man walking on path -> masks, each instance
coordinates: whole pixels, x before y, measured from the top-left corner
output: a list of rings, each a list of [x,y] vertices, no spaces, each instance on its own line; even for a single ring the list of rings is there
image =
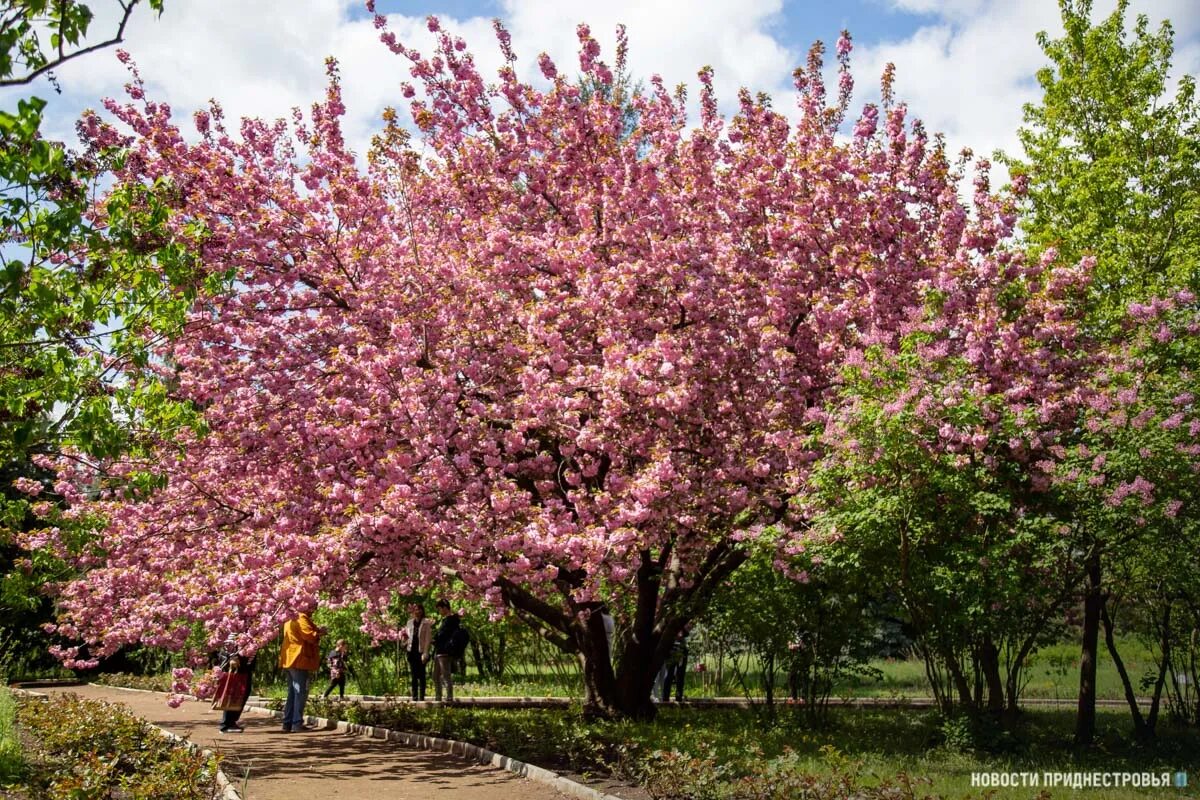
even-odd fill
[[[292,733],[302,731],[311,672],[317,670],[320,664],[319,643],[321,632],[312,622],[307,610],[283,625],[283,642],[280,649],[279,666],[287,672],[288,690],[283,712],[282,731]]]

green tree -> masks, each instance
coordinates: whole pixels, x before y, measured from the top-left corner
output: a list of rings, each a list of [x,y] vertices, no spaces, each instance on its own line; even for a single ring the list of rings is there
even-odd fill
[[[1030,243],[1039,248],[1055,248],[1068,260],[1096,257],[1090,325],[1118,337],[1125,326],[1128,304],[1200,286],[1200,113],[1196,105],[1194,76],[1183,76],[1171,97],[1168,91],[1174,35],[1168,20],[1152,32],[1148,18],[1140,14],[1130,32],[1126,28],[1129,0],[1120,0],[1112,15],[1093,25],[1091,0],[1059,0],[1065,35],[1056,39],[1042,31],[1037,38],[1050,62],[1037,76],[1044,94],[1040,103],[1027,105],[1020,135],[1026,157],[1006,159],[1014,176],[1029,182],[1028,204],[1021,225]],[[1083,546],[1084,620],[1076,743],[1089,746],[1095,731],[1095,671],[1099,632],[1104,613],[1106,561],[1148,551],[1129,542],[1128,532],[1087,524]],[[1195,372],[1195,363],[1181,365],[1172,384]],[[1115,573],[1137,572],[1133,567],[1112,565]]]
[[[1151,32],[1147,16],[1139,15],[1131,33],[1125,32],[1129,0],[1121,0],[1110,16],[1096,25],[1091,23],[1092,0],[1059,0],[1066,35],[1055,40],[1042,31],[1037,39],[1051,63],[1036,74],[1044,94],[1040,103],[1027,105],[1020,137],[1026,157],[1005,159],[1012,173],[1029,179],[1028,207],[1020,225],[1031,243],[1041,247],[1055,247],[1068,262],[1090,255],[1097,257],[1094,293],[1099,317],[1112,321],[1122,316],[1128,301],[1149,298],[1181,286],[1196,288],[1200,279],[1200,110],[1196,105],[1194,75],[1180,78],[1173,97],[1168,94],[1174,33],[1168,20]]]
[[[48,603],[30,590],[62,576],[60,566],[22,552],[12,535],[32,526],[31,507],[35,501],[55,501],[48,472],[32,463],[39,456],[52,456],[69,449],[84,454],[111,454],[126,448],[139,427],[186,424],[190,418],[187,408],[170,402],[167,385],[124,378],[127,365],[147,363],[147,345],[180,325],[194,289],[190,256],[166,230],[168,184],[123,187],[99,208],[92,203],[93,191],[107,169],[124,158],[119,142],[80,154],[42,136],[46,100],[32,96],[0,112],[0,551],[0,649],[28,652],[48,617]],[[93,41],[93,8],[73,0],[17,0],[0,10],[0,86],[23,86],[45,76],[58,89],[52,70],[78,57],[121,42],[138,0],[116,0],[117,18],[107,40]],[[163,0],[147,0],[147,5],[161,13]]]
[[[776,688],[782,677],[793,700],[803,701],[803,708],[811,723],[827,722],[828,700],[837,682],[854,678],[880,678],[880,673],[868,665],[882,624],[877,593],[884,587],[872,583],[861,571],[826,562],[807,553],[791,556],[788,575],[774,564],[777,554],[772,546],[758,546],[746,564],[717,590],[712,603],[701,620],[707,633],[724,651],[749,655],[758,668],[767,706],[773,709]],[[732,662],[735,674],[748,695],[751,690],[747,674],[735,656]]]

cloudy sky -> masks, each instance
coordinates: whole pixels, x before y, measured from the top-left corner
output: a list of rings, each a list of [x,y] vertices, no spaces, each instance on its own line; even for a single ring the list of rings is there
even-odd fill
[[[897,92],[932,129],[945,132],[955,147],[970,146],[978,153],[1015,148],[1022,103],[1039,97],[1033,74],[1045,62],[1034,38],[1038,30],[1060,31],[1057,0],[691,0],[379,0],[400,40],[428,49],[424,17],[435,13],[467,40],[480,65],[491,72],[500,63],[490,19],[500,17],[512,33],[521,66],[532,78],[538,52],[547,51],[564,70],[577,67],[575,24],[587,21],[611,55],[612,30],[621,22],[629,28],[631,73],[638,78],[660,73],[669,85],[684,81],[694,84],[698,67],[713,65],[720,98],[732,105],[739,85],[774,94],[777,108],[791,107],[790,76],[815,38],[831,44],[843,27],[855,37],[854,69],[859,89],[855,104],[869,99],[886,62],[897,64]],[[380,42],[360,0],[168,0],[161,18],[139,7],[124,44],[137,61],[152,97],[167,101],[182,117],[216,97],[229,115],[277,117],[320,98],[324,89],[323,58],[332,54],[342,65],[350,141],[365,146],[385,105],[404,107],[397,85],[408,77],[405,60],[391,54]],[[127,75],[110,50],[86,57],[59,70],[62,96],[43,82],[32,91],[51,100],[47,131],[57,138],[68,138],[81,109],[98,106],[101,97],[119,95]],[[1200,74],[1200,0],[1132,0],[1133,11],[1148,14],[1153,26],[1166,17],[1176,28],[1175,74]],[[112,0],[91,0],[100,16],[93,29],[103,31]],[[1117,0],[1095,0],[1095,18],[1110,14]],[[0,94],[1,107],[11,107],[15,92]]]

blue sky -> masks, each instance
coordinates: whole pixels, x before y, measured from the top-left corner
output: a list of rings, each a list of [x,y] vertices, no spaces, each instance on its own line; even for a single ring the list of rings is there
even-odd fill
[[[843,0],[839,2],[796,2],[785,2],[773,26],[781,37],[790,41],[802,43],[818,38],[828,38],[829,32],[849,28],[856,37],[865,43],[908,37],[930,18],[930,13],[915,13],[871,0]],[[504,17],[505,10],[500,0],[438,0],[431,2],[416,0],[389,0],[377,2],[377,9],[384,13],[417,16],[433,14],[461,19],[477,16],[486,17]]]
[[[856,105],[873,99],[879,75],[888,61],[897,64],[897,93],[932,130],[944,132],[953,148],[968,146],[981,155],[999,148],[1015,151],[1022,104],[1039,98],[1033,75],[1046,62],[1033,39],[1038,30],[1059,30],[1057,0],[651,0],[378,0],[395,34],[409,45],[427,50],[431,43],[423,18],[433,13],[466,38],[486,76],[501,63],[489,21],[500,16],[510,31],[526,76],[534,76],[537,53],[547,51],[564,70],[574,70],[576,51],[575,25],[588,21],[601,43],[610,49],[616,24],[629,28],[631,73],[638,79],[661,73],[668,84],[693,81],[700,66],[712,65],[719,99],[730,109],[740,85],[775,95],[777,109],[791,108],[791,73],[816,37],[830,43],[845,26],[855,37]],[[385,105],[403,106],[398,85],[408,77],[405,61],[385,50],[360,0],[167,0],[161,19],[139,7],[124,44],[137,62],[153,99],[168,101],[182,117],[218,98],[233,119],[245,115],[277,118],[321,98],[324,86],[324,58],[331,54],[340,60],[347,110],[347,138],[364,150]],[[47,130],[52,136],[69,140],[78,114],[107,96],[120,96],[128,75],[112,53],[102,51],[58,71],[64,94],[56,97],[45,83],[33,90],[51,100]],[[1145,12],[1154,23],[1169,17],[1177,30],[1176,74],[1200,72],[1200,0],[1132,0],[1133,12]],[[92,0],[98,33],[105,29],[105,4],[115,7],[115,0]],[[1117,0],[1095,0],[1095,18],[1110,13]],[[15,92],[0,93],[0,102],[11,104]]]

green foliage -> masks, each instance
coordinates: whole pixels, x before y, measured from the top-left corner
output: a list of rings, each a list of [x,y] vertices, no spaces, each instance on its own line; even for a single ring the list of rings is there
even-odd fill
[[[0,86],[25,84],[67,61],[85,53],[119,42],[132,9],[141,0],[130,0],[118,4],[123,14],[113,38],[102,43],[82,46],[95,15],[89,6],[76,0],[14,0],[6,4],[0,16]],[[161,13],[164,0],[149,0],[149,7]]]
[[[778,680],[781,675],[792,698],[803,700],[805,711],[820,716],[836,684],[852,678],[878,679],[879,671],[868,665],[879,621],[870,585],[862,573],[804,559],[803,581],[784,574],[773,564],[773,551],[764,548],[755,553],[716,593],[704,617],[705,633],[726,651],[736,654],[744,650],[754,654],[759,667],[760,685],[751,686],[745,674],[739,672],[746,694],[761,692],[773,701]],[[800,571],[801,566],[793,563],[792,570]]]
[[[751,710],[709,709],[663,706],[653,722],[584,721],[576,709],[477,709],[458,707],[418,708],[409,704],[324,703],[311,699],[313,713],[355,722],[471,742],[542,767],[634,781],[655,798],[822,798],[971,797],[970,774],[976,771],[1200,771],[1200,731],[1171,729],[1152,750],[1128,738],[1120,711],[1100,711],[1100,737],[1105,750],[1095,753],[1075,752],[1069,744],[1070,712],[1030,710],[1012,730],[965,720],[949,728],[938,713],[913,709],[832,709],[830,725],[814,731],[796,709],[784,707],[770,726]],[[1150,796],[1129,790],[1094,793],[1098,800]],[[998,791],[997,797],[1029,800],[1028,790]]]
[[[1054,246],[1070,261],[1091,254],[1098,258],[1095,296],[1100,317],[1111,321],[1124,312],[1125,303],[1200,282],[1200,123],[1193,76],[1183,75],[1172,98],[1166,93],[1173,51],[1173,27],[1165,20],[1152,32],[1146,15],[1138,15],[1131,32],[1127,32],[1128,0],[1120,0],[1114,12],[1100,24],[1091,24],[1092,0],[1059,0],[1066,35],[1055,40],[1043,32],[1037,39],[1051,62],[1036,75],[1044,94],[1041,103],[1027,105],[1020,135],[1026,159],[1006,159],[1012,173],[1029,177],[1029,206],[1021,224],[1030,241],[1040,247]]]
[[[790,752],[767,762],[761,772],[730,778],[726,766],[709,757],[690,756],[675,750],[653,752],[639,764],[638,782],[654,800],[671,800],[675,798],[698,800],[838,800],[851,797],[863,800],[931,800],[935,796],[927,792],[930,779],[915,778],[903,772],[883,778],[862,776],[861,766],[830,746],[822,750],[829,767],[829,773],[814,772],[811,766]],[[964,800],[969,800],[972,795],[963,795]]]
[[[1064,601],[1066,578],[1073,570],[1070,539],[1065,535],[1055,493],[1035,484],[1029,465],[1011,455],[1009,442],[1028,435],[1017,412],[993,394],[963,392],[965,364],[948,356],[934,374],[912,348],[905,348],[899,357],[870,352],[860,368],[847,371],[843,390],[853,410],[842,422],[847,445],[817,464],[808,484],[814,504],[813,541],[806,556],[823,558],[824,569],[868,583],[876,597],[895,597],[927,663],[932,691],[945,708],[957,703],[981,709],[985,698],[976,678],[990,654],[1012,653],[1005,663],[989,662],[1006,673],[998,679],[1008,697],[993,700],[1015,704],[1025,653],[1054,634],[1050,621]],[[941,447],[939,424],[986,433],[985,444],[976,450]],[[928,375],[920,393],[909,391],[910,379]],[[929,409],[940,398],[932,422]]]
[[[44,701],[24,701],[18,710],[18,723],[36,741],[37,751],[31,755],[31,767],[26,786],[31,795],[52,800],[101,800],[118,797],[128,800],[208,800],[218,795],[215,780],[218,761],[175,745],[119,705],[81,699],[71,694]]]
[[[198,277],[188,246],[202,231],[166,234],[170,186],[125,186],[111,196],[103,209],[92,208],[93,192],[108,167],[123,156],[120,151],[77,154],[41,136],[45,101],[35,97],[19,100],[15,109],[0,109],[0,320],[0,489],[0,655],[44,653],[49,642],[39,629],[49,618],[49,605],[38,597],[42,587],[67,577],[59,563],[20,550],[13,535],[37,525],[32,509],[36,496],[14,491],[14,478],[43,486],[36,499],[57,503],[49,473],[31,463],[39,456],[54,456],[66,450],[94,456],[109,456],[137,446],[145,431],[171,431],[186,425],[199,428],[195,410],[171,400],[169,387],[156,379],[133,379],[129,370],[148,366],[151,342],[178,329],[196,292],[215,285]],[[110,40],[84,45],[95,15],[90,5],[76,1],[18,0],[0,12],[0,85],[23,84],[76,57],[121,41],[125,26],[139,0],[118,3],[118,22]],[[34,655],[23,669],[44,672],[50,666]],[[163,0],[149,0],[148,6],[161,13]]]

